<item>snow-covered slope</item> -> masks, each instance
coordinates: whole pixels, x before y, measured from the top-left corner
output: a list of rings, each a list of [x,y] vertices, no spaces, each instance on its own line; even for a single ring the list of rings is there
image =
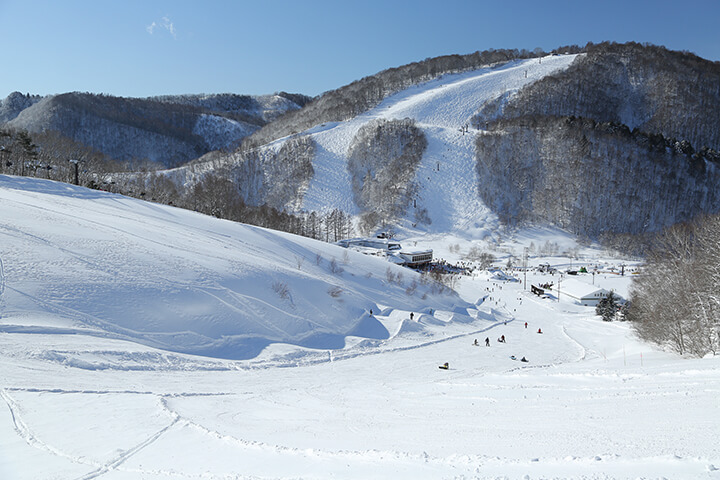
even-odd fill
[[[0,478],[13,480],[64,479],[151,480],[184,479],[393,479],[670,478],[718,480],[720,472],[720,448],[715,437],[720,425],[720,363],[717,358],[682,359],[639,342],[626,324],[601,322],[590,307],[575,305],[568,297],[537,298],[524,283],[482,271],[457,281],[458,295],[434,294],[409,271],[394,269],[386,262],[306,239],[231,223],[181,210],[43,180],[0,176]],[[575,278],[626,295],[630,279],[610,272],[611,260],[585,248],[573,258],[531,258],[532,264],[597,268],[599,273]],[[508,253],[532,242],[574,243],[557,230],[528,229],[502,246]],[[429,245],[437,251],[459,256],[470,242],[442,237]],[[550,275],[530,271],[527,284],[558,280]],[[448,371],[436,368],[448,361]]]
[[[269,344],[279,342],[319,348],[342,348],[347,336],[376,339],[389,337],[387,329],[367,312],[381,304],[386,308],[423,309],[432,301],[434,308],[449,310],[466,304],[452,294],[433,295],[430,285],[420,285],[414,294],[402,294],[411,282],[419,282],[419,275],[388,263],[321,242],[203,216],[196,213],[60,183],[27,178],[0,176],[0,241],[3,247],[5,320],[2,330],[22,330],[23,318],[29,312],[53,316],[49,326],[114,338],[122,338],[170,350],[227,358],[251,358]],[[386,282],[388,268],[402,271],[407,284]]]
[[[302,208],[310,211],[338,208],[350,213],[359,213],[352,199],[350,174],[346,168],[348,148],[354,136],[363,125],[377,118],[392,119],[413,118],[427,137],[428,146],[417,172],[416,181],[420,187],[416,209],[426,208],[433,223],[426,228],[432,232],[461,232],[482,237],[497,227],[497,218],[480,200],[474,154],[474,140],[477,130],[470,127],[470,119],[486,102],[501,97],[507,98],[526,84],[569,66],[577,55],[561,55],[537,59],[514,61],[504,65],[461,74],[447,75],[427,83],[412,87],[387,98],[375,108],[349,121],[319,126],[309,132],[318,145],[318,152],[313,163],[315,175],[304,197]],[[469,127],[464,134],[460,129],[465,126]]]

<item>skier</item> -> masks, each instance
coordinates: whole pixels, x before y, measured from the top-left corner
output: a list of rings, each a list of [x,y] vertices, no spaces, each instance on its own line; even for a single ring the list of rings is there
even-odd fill
[[[373,315],[373,311],[374,310],[370,309],[369,314],[371,317]]]
[[[443,363],[445,364],[439,366],[440,369],[443,369],[448,370],[449,369],[449,365],[448,362]]]
[[[521,357],[523,358],[519,361],[524,362],[528,363],[527,362],[529,361],[524,357]]]
[[[410,314],[410,320],[413,320],[414,315],[412,311]]]
[[[504,335],[501,335],[501,342],[504,343],[505,343],[505,339]]]
[[[537,333],[540,334],[542,334],[542,332],[540,328],[539,328]]]
[[[477,339],[475,339],[473,344],[474,346],[478,346],[479,344]]]
[[[527,330],[528,325],[527,321],[526,323],[525,321],[525,327]]]
[[[486,337],[485,342],[486,346],[489,347],[490,345],[489,337]]]

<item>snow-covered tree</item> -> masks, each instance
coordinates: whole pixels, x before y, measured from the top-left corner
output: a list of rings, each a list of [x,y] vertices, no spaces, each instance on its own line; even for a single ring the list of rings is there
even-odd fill
[[[417,189],[414,179],[416,169],[427,146],[427,139],[411,118],[402,120],[392,120],[378,119],[363,126],[354,137],[348,152],[348,167],[352,180],[353,195],[357,205],[365,211],[364,222],[366,231],[370,231],[379,225],[386,225],[405,212]]]
[[[601,299],[598,303],[595,311],[597,315],[601,316],[604,321],[611,321],[615,319],[618,309],[617,298],[613,292],[610,292],[607,296]]]
[[[720,217],[713,216],[688,224],[680,224],[667,229],[657,240],[641,275],[634,280],[631,292],[631,305],[627,312],[626,318],[631,321],[639,337],[670,348],[681,354],[701,356],[720,353],[720,279]]]

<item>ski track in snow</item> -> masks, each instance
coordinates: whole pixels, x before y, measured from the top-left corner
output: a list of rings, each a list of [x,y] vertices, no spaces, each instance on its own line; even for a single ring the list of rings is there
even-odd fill
[[[19,407],[17,404],[7,392],[5,388],[4,390],[0,390],[0,397],[2,397],[6,404],[9,410],[13,424],[15,430],[20,437],[32,447],[44,450],[54,455],[69,458],[60,451],[38,440],[19,415]]]
[[[181,419],[177,416],[173,416],[173,420],[169,424],[152,435],[142,442],[123,452],[118,456],[109,462],[101,466],[100,468],[81,477],[77,480],[90,480],[101,476],[112,470],[116,470],[125,462],[133,456],[153,443],[157,441],[160,437],[177,424]]]
[[[66,459],[73,463],[91,466],[96,469],[77,478],[77,480],[90,480],[104,475],[112,470],[119,470],[121,465],[129,459],[158,440],[165,433],[179,423],[189,425],[193,422],[182,419],[179,415],[168,408],[166,398],[196,396],[211,396],[226,395],[226,393],[189,393],[170,395],[160,395],[150,392],[124,391],[108,391],[44,389],[30,389],[9,388],[0,390],[0,395],[8,407],[15,430],[31,447],[46,451],[55,456]],[[20,414],[20,408],[16,401],[11,397],[8,391],[21,391],[33,393],[70,394],[101,395],[131,394],[136,395],[152,395],[158,397],[161,410],[165,412],[171,420],[168,424],[132,447],[122,451],[115,457],[101,465],[87,459],[73,456],[64,452],[58,448],[43,441],[35,435],[23,420]]]

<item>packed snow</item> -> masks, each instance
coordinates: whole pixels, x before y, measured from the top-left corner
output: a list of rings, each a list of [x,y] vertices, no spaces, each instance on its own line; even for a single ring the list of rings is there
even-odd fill
[[[458,279],[454,293],[433,290],[409,270],[332,245],[203,216],[190,212],[45,180],[0,176],[0,468],[1,479],[131,479],[464,478],[653,478],[720,479],[719,412],[720,366],[718,358],[686,359],[639,342],[625,322],[603,322],[593,311],[551,291],[543,298],[529,293],[532,284],[564,281],[559,272],[584,266],[592,273],[572,277],[626,296],[638,262],[582,245],[560,230],[539,227],[493,237],[497,271],[476,270]],[[449,263],[459,263],[472,244],[463,234],[399,239],[404,244],[429,247]],[[558,271],[552,274],[505,268],[505,262],[532,244],[539,249],[528,258],[531,266],[549,263]],[[537,253],[542,245],[556,245],[551,257]]]

